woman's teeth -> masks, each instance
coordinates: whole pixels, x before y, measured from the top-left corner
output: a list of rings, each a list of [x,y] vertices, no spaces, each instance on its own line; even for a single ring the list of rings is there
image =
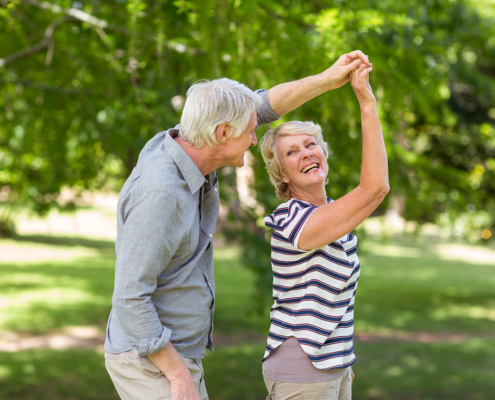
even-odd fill
[[[314,163],[310,165],[309,165],[302,170],[303,173],[306,173],[314,169],[314,168],[318,168],[318,164]]]

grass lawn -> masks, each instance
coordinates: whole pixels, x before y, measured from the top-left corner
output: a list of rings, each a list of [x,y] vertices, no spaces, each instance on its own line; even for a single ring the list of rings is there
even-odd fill
[[[356,301],[356,352],[358,359],[355,365],[354,399],[385,400],[470,399],[495,400],[495,252],[464,245],[450,245],[430,237],[421,237],[415,241],[409,238],[397,237],[384,244],[369,236],[358,251],[363,266]],[[44,236],[32,236],[0,241],[0,342],[5,343],[22,338],[52,334],[74,326],[90,326],[104,333],[113,288],[114,242],[84,238],[63,238]],[[246,400],[265,399],[266,393],[261,374],[261,361],[268,322],[247,317],[254,279],[251,273],[241,267],[235,247],[216,249],[217,308],[215,317],[216,351],[208,354],[204,362],[207,385],[211,400]],[[34,348],[20,351],[0,351],[0,399],[119,399],[104,367],[101,349],[70,348],[62,350],[47,348]],[[18,250],[19,259],[3,257],[6,248]],[[488,257],[477,257],[473,250],[483,253]]]

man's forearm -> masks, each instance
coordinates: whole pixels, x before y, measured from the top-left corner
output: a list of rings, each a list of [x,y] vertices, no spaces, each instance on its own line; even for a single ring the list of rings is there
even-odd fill
[[[268,92],[268,96],[271,107],[279,117],[295,109],[301,105],[327,91],[332,89],[332,86],[323,80],[320,75],[315,75],[296,81],[294,81],[278,85],[272,88]]]
[[[170,341],[161,350],[156,353],[147,355],[148,357],[164,374],[170,381],[173,381],[189,375],[190,377],[190,373],[181,355],[179,354]]]

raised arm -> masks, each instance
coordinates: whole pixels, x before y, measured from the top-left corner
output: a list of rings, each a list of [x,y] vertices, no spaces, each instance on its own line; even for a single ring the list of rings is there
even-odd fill
[[[319,74],[299,80],[278,85],[272,88],[268,91],[268,95],[271,108],[275,111],[278,116],[288,113],[301,105],[325,92],[342,86],[349,81],[349,73],[353,71],[362,63],[369,65],[369,61],[367,56],[359,50],[350,53],[342,55],[331,67]]]
[[[351,73],[351,83],[360,104],[363,136],[362,162],[360,182],[359,186],[343,197],[331,203],[319,207],[308,220],[301,234],[298,245],[301,249],[310,250],[330,243],[345,235],[355,228],[375,210],[385,197],[389,190],[387,156],[380,124],[376,109],[376,101],[369,83],[369,74],[372,69],[364,64]]]

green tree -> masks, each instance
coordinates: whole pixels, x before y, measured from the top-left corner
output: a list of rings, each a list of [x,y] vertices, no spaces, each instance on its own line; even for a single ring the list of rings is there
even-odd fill
[[[57,195],[64,185],[78,190],[100,188],[113,179],[121,181],[130,173],[145,142],[157,132],[179,123],[181,105],[188,87],[196,80],[226,76],[243,82],[253,88],[270,86],[320,72],[344,53],[357,48],[368,53],[374,65],[372,78],[389,153],[391,192],[388,198],[397,200],[404,218],[420,223],[435,222],[444,225],[446,231],[479,240],[483,228],[494,233],[495,197],[495,11],[488,0],[367,1],[293,0],[183,0],[75,1],[1,0],[0,103],[4,110],[0,117],[0,200],[5,205],[21,204],[41,213],[56,205]],[[349,86],[319,97],[281,119],[313,120],[321,125],[331,148],[328,194],[336,199],[358,185],[360,164],[360,120],[358,104]],[[261,219],[278,205],[258,152],[254,151],[252,165],[256,205],[241,205],[237,195],[235,170],[226,168],[221,171],[223,203],[230,209],[230,226],[244,246],[244,263],[258,272],[261,290],[265,292],[270,278],[268,246]],[[382,212],[390,205],[386,201],[381,208]]]

